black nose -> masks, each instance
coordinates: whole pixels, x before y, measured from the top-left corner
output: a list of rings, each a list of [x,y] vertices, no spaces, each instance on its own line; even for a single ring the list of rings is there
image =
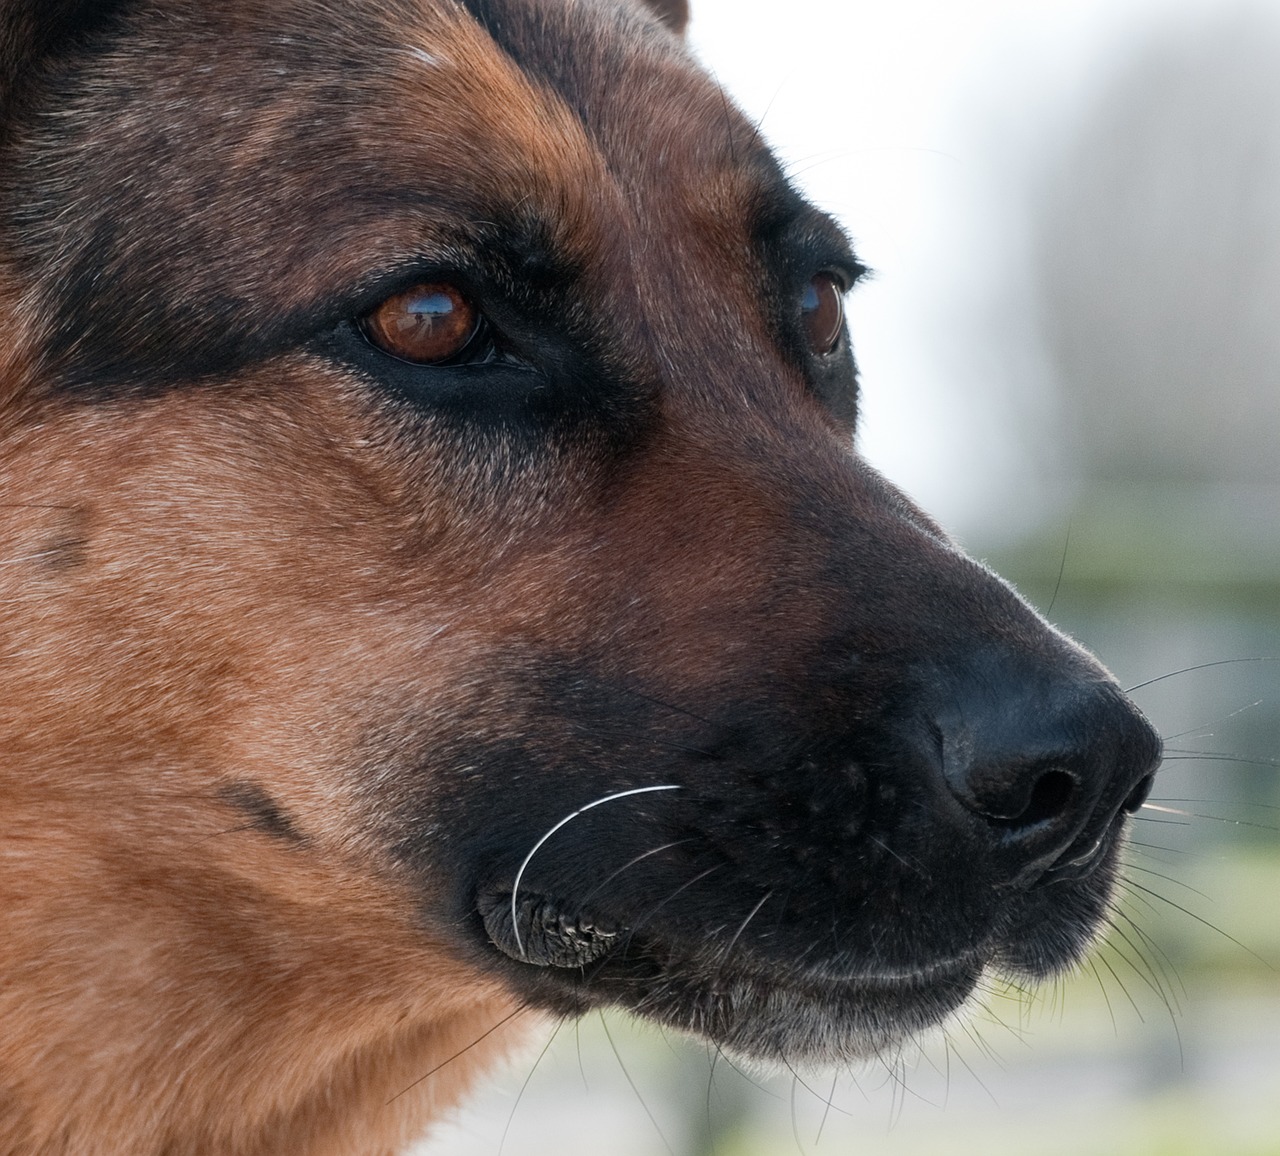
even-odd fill
[[[1103,670],[1080,664],[1057,664],[1023,656],[987,655],[965,661],[963,668],[933,682],[931,721],[939,757],[935,765],[958,808],[951,808],[956,820],[987,842],[1001,877],[1023,885],[1043,876],[1066,877],[1086,873],[1103,852],[1120,813],[1135,811],[1145,799],[1161,756],[1160,738]]]

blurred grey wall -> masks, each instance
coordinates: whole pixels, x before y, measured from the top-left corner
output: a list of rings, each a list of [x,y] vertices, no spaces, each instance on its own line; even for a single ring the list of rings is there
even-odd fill
[[[1237,486],[1280,486],[1280,16],[1257,8],[1230,12],[1195,27],[1160,33],[1105,86],[1042,193],[1038,246],[1043,334],[1071,402],[1078,466],[1091,478],[1124,480],[1180,481]]]
[[[1056,617],[1139,681],[1202,663],[1227,663],[1173,677],[1139,696],[1170,740],[1172,760],[1159,785],[1164,796],[1244,806],[1241,825],[1199,823],[1196,837],[1276,841],[1273,817],[1261,808],[1280,802],[1280,402],[1280,11],[1272,7],[1230,8],[1172,28],[1154,27],[1100,84],[1091,105],[1046,171],[1031,181],[1033,279],[1040,332],[1060,397],[1068,471],[1075,476],[1069,544],[1065,525],[1048,526],[1001,562],[1043,605],[1058,590]]]

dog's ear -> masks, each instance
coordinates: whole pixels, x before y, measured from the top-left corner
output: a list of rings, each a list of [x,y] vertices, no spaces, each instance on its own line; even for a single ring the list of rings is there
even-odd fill
[[[652,11],[669,27],[678,34],[683,34],[689,18],[689,7],[688,0],[643,0],[644,5]]]
[[[108,0],[0,0],[0,122],[7,121],[11,113],[12,103],[29,77],[40,62],[71,38],[85,33],[108,18],[119,5]]]

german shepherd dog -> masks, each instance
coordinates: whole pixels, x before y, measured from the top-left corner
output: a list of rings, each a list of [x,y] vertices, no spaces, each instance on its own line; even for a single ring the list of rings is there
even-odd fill
[[[618,1006],[746,1057],[818,1066],[872,1056],[952,1015],[988,971],[1034,981],[1077,963],[1107,915],[1125,824],[1150,789],[1160,742],[1099,663],[1056,631],[851,451],[858,390],[841,300],[863,272],[841,232],[790,188],[765,146],[683,47],[683,4],[648,0],[3,0],[0,18],[0,1145],[5,1156],[368,1156],[402,1151],[535,1016]]]

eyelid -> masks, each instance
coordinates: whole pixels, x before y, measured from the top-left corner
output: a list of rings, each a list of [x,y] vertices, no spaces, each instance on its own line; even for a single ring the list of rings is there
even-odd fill
[[[869,275],[870,270],[855,259],[850,258],[831,262],[822,266],[816,271],[820,274],[824,273],[830,276],[836,281],[842,295],[848,294],[859,282]]]

